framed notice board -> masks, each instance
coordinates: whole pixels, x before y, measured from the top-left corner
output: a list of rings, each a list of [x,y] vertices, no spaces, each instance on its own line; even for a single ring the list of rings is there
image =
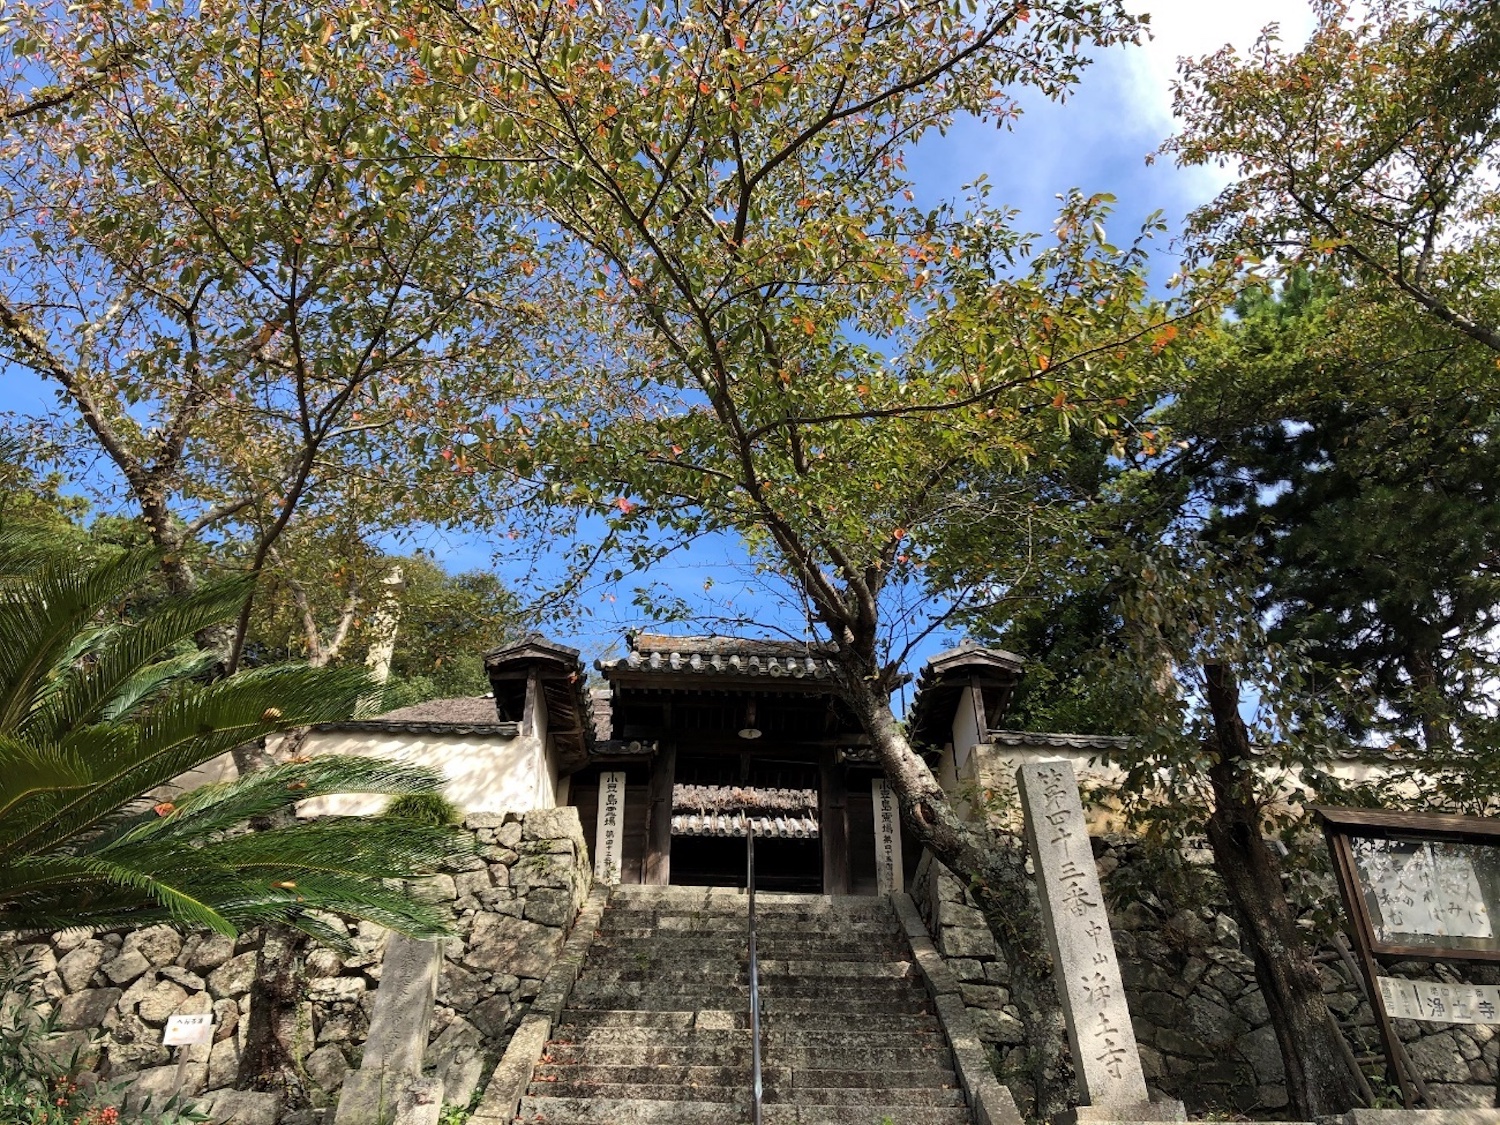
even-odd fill
[[[1385,1049],[1409,1109],[1415,1102],[1415,1076],[1407,1073],[1391,1024],[1391,1017],[1453,1022],[1500,1023],[1499,996],[1480,986],[1462,989],[1380,976],[1378,959],[1500,962],[1500,824],[1490,818],[1330,807],[1312,808],[1327,838],[1356,949]]]

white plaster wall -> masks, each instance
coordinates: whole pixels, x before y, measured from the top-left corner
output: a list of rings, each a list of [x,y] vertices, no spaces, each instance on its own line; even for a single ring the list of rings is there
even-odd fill
[[[951,726],[951,742],[954,752],[954,765],[961,772],[967,765],[971,750],[981,739],[979,712],[982,700],[976,699],[976,688],[966,686],[960,695]]]
[[[310,733],[299,752],[306,755],[349,754],[412,762],[439,770],[448,779],[444,793],[464,814],[510,812],[520,813],[553,805],[556,790],[549,779],[544,742],[524,737],[504,739],[494,737],[342,731],[323,731]],[[381,811],[388,799],[378,795],[350,794],[306,800],[298,806],[298,815],[306,817],[328,814],[367,815]]]
[[[971,782],[993,793],[992,812],[1008,825],[1012,816],[1019,827],[1019,806],[1016,798],[1015,775],[1021,765],[1037,762],[1066,760],[1071,762],[1084,797],[1085,813],[1092,831],[1101,832],[1123,829],[1123,819],[1117,803],[1097,797],[1089,800],[1090,790],[1122,787],[1126,777],[1124,770],[1099,760],[1101,750],[1044,746],[1015,746],[984,743],[976,745],[966,767],[957,770],[958,783]],[[1380,762],[1340,760],[1324,765],[1321,771],[1346,782],[1373,783],[1388,777],[1393,772]],[[1263,770],[1263,777],[1275,785],[1286,805],[1296,808],[1309,793],[1301,779],[1301,770],[1274,767]],[[1403,795],[1415,799],[1421,784],[1402,785]]]

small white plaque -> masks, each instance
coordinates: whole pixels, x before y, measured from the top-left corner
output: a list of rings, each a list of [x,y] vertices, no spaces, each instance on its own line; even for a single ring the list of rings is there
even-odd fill
[[[1387,1013],[1392,1018],[1466,1024],[1500,1024],[1500,987],[1483,985],[1455,985],[1381,977],[1377,981]]]
[[[903,889],[903,871],[898,800],[895,792],[885,778],[872,780],[877,881],[878,893],[889,894]]]
[[[599,800],[596,827],[595,858],[595,878],[606,884],[615,885],[621,882],[621,872],[626,776],[623,771],[607,771],[600,774]]]
[[[211,1013],[170,1016],[164,1029],[163,1044],[167,1046],[181,1046],[211,1043],[213,1028],[213,1017]]]

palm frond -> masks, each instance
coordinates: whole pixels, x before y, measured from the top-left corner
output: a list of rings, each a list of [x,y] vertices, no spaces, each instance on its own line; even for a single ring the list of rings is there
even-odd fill
[[[441,773],[413,764],[352,756],[330,755],[303,762],[282,764],[232,781],[204,785],[176,800],[170,817],[147,816],[132,831],[131,840],[172,836],[194,836],[203,838],[254,818],[269,816],[305,799],[338,794],[357,793],[400,794],[438,792],[444,782]]]
[[[68,560],[51,560],[36,571],[0,585],[0,732],[16,730],[34,708],[51,680],[66,669],[65,655],[105,608],[120,601],[154,569],[160,557],[154,552],[128,552],[114,559],[84,567],[66,564]]]
[[[213,654],[204,653],[185,658],[158,660],[188,638],[212,625],[231,619],[241,608],[253,585],[253,576],[244,576],[210,584],[187,596],[170,599],[137,621],[99,632],[84,659],[73,659],[64,673],[57,676],[57,688],[24,719],[20,729],[33,736],[63,737],[67,732],[96,721],[120,718],[148,699],[172,679],[189,674],[214,660]]]
[[[318,669],[293,667],[251,670],[209,685],[179,685],[135,722],[97,725],[77,731],[61,741],[60,750],[76,754],[89,768],[89,785],[75,790],[14,792],[6,779],[0,779],[0,861],[19,850],[46,851],[66,839],[94,829],[112,810],[241,744],[296,725],[328,721],[347,715],[369,682],[363,669]]]
[[[416,937],[440,936],[449,929],[444,910],[413,895],[405,882],[473,845],[452,828],[357,818],[326,818],[258,832],[243,830],[247,821],[290,809],[303,798],[350,792],[430,793],[441,787],[437,773],[404,764],[340,755],[300,761],[187,794],[170,807],[152,806],[140,796],[238,745],[293,727],[346,717],[371,686],[364,671],[297,668],[251,670],[208,685],[192,680],[209,658],[187,647],[196,631],[232,616],[242,603],[250,579],[218,583],[159,606],[135,621],[112,620],[132,590],[161,560],[155,552],[126,552],[104,562],[49,548],[37,536],[0,529],[0,930],[26,933],[85,927],[126,927],[158,923],[232,933],[239,927],[279,921],[336,945],[348,943],[329,915],[364,918]]]

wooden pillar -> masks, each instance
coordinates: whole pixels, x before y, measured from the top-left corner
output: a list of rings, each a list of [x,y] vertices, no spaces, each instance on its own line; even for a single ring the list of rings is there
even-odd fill
[[[847,811],[847,789],[844,767],[834,762],[832,753],[825,755],[820,765],[820,833],[822,844],[823,872],[823,893],[831,895],[848,895],[850,887]]]
[[[649,811],[647,849],[642,883],[652,885],[668,885],[670,878],[670,866],[672,793],[675,777],[676,745],[669,741],[661,750],[654,761],[649,788]]]

